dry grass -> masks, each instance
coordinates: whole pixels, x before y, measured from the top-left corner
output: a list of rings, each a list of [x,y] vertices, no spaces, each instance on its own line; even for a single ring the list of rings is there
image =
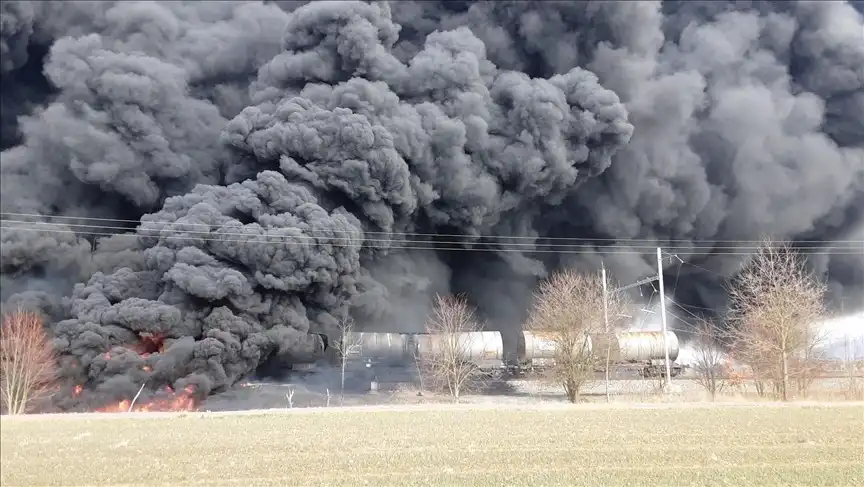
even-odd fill
[[[337,486],[378,485],[404,486],[503,485],[559,486],[714,485],[745,486],[792,485],[849,486],[864,485],[862,424],[864,407],[856,406],[811,407],[800,406],[622,407],[579,406],[518,409],[460,407],[456,408],[368,411],[332,410],[309,412],[209,415],[155,416],[4,418],[2,422],[2,463],[0,482],[3,486],[67,485],[262,486],[304,485]]]

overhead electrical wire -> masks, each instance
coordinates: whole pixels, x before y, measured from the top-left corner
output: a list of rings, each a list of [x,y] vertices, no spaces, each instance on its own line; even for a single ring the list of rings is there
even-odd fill
[[[12,230],[106,237],[119,235],[140,238],[246,243],[283,244],[288,240],[297,242],[339,246],[370,246],[390,249],[545,253],[577,254],[581,253],[630,254],[640,254],[656,249],[660,241],[649,244],[632,244],[636,240],[604,245],[583,243],[565,244],[544,243],[545,240],[563,240],[567,238],[515,237],[496,236],[427,234],[439,239],[364,238],[357,240],[352,237],[342,237],[331,235],[340,231],[335,230],[316,236],[305,230],[299,235],[274,234],[252,235],[242,232],[232,232],[204,230],[190,230],[186,228],[169,228],[173,225],[186,227],[191,226],[214,227],[204,224],[189,224],[174,222],[161,222],[165,226],[154,228],[143,227],[135,228],[114,226],[15,220],[4,218],[0,220],[0,230]],[[796,250],[803,254],[864,255],[864,240],[846,240],[815,246],[807,246],[796,243]],[[675,251],[692,255],[750,255],[759,246],[725,246],[689,245],[681,247],[675,247]],[[533,242],[510,242],[506,240],[534,238]],[[489,248],[463,247],[478,244],[494,246]],[[388,235],[428,235],[395,232]],[[462,240],[440,240],[446,236],[462,238]],[[378,234],[385,232],[363,232],[363,235]],[[575,238],[573,240],[584,242],[591,239]],[[142,222],[158,225],[160,222]],[[70,230],[71,226],[82,230]],[[92,230],[116,230],[117,232]],[[291,231],[291,227],[286,227],[286,231]],[[223,237],[240,237],[235,239]]]
[[[609,245],[599,247],[583,244],[553,246],[541,243],[523,244],[500,242],[476,242],[494,247],[448,247],[444,245],[469,245],[475,242],[424,240],[364,239],[354,243],[348,237],[341,237],[298,235],[249,235],[241,233],[219,232],[191,232],[176,230],[166,232],[162,230],[148,235],[145,230],[123,233],[80,231],[53,228],[0,225],[0,230],[12,230],[48,233],[69,234],[79,236],[117,236],[139,238],[152,238],[162,240],[183,240],[201,242],[209,242],[284,245],[291,242],[342,247],[354,246],[358,247],[371,246],[383,249],[406,250],[424,250],[486,252],[509,252],[571,254],[597,253],[610,255],[623,254],[646,254],[655,250],[656,246]],[[730,247],[723,249],[716,247],[691,247],[686,249],[675,248],[676,252],[692,256],[731,255],[747,256],[752,254],[758,247]],[[795,247],[799,253],[807,255],[829,254],[834,255],[855,255],[864,253],[864,245],[859,249],[827,245],[823,247]],[[223,235],[248,237],[234,239],[218,238]],[[189,235],[189,233],[198,233],[202,236]]]
[[[757,247],[763,240],[725,240],[721,239],[709,240],[609,238],[575,237],[506,236],[498,235],[475,235],[436,233],[369,231],[363,230],[363,235],[382,235],[390,237],[405,237],[470,238],[488,240],[492,239],[513,240],[535,240],[585,242],[599,243],[604,242],[641,243],[652,248],[656,248],[657,241],[666,244],[681,243],[686,244],[694,243],[703,244],[696,248],[717,248],[716,244],[753,244]],[[118,219],[106,218],[67,216],[54,216],[26,213],[20,213],[0,212],[0,222],[28,224],[37,224],[106,229],[114,229],[126,232],[135,229],[128,226],[121,226],[20,220],[7,218],[8,216],[41,219],[85,221],[134,224],[138,225],[149,224],[172,226],[213,228],[211,224],[171,221]],[[797,240],[795,245],[806,244],[822,245],[826,242],[819,240]],[[849,239],[834,241],[839,243],[864,244],[864,239]],[[328,230],[328,233],[351,233],[347,230]],[[742,248],[739,246],[730,246],[729,248]],[[195,232],[192,230],[182,230],[186,232]],[[197,232],[206,233],[211,233],[200,230]],[[424,243],[428,241],[418,240]],[[535,245],[531,243],[523,245]]]

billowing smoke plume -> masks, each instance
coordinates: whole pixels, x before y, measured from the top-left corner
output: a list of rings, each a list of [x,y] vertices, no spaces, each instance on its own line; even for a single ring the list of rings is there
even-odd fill
[[[228,386],[274,357],[289,361],[308,346],[307,332],[328,333],[349,314],[367,329],[418,331],[434,293],[467,292],[494,329],[513,329],[523,319],[536,280],[562,265],[595,269],[602,259],[619,281],[628,282],[653,273],[653,247],[661,245],[687,264],[670,263],[677,303],[720,310],[725,299],[720,284],[735,271],[761,234],[790,238],[811,255],[814,267],[829,283],[833,304],[850,308],[861,305],[864,287],[864,23],[854,4],[835,2],[347,2],[3,2],[0,38],[2,86],[2,301],[5,307],[23,303],[49,314],[70,384],[85,384],[94,403],[133,395],[145,380],[149,388],[194,386],[205,394]]]

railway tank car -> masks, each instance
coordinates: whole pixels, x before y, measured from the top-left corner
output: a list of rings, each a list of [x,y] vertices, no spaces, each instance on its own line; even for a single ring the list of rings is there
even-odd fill
[[[346,334],[345,341],[352,345],[347,347],[348,360],[360,359],[370,363],[373,362],[391,364],[395,364],[412,360],[416,352],[417,346],[415,335],[400,333],[380,333],[361,332]]]
[[[346,334],[344,339],[349,343],[347,357],[349,361],[362,361],[369,367],[376,365],[389,365],[410,364],[418,357],[432,354],[442,349],[444,337],[440,335],[426,334],[357,332]],[[502,338],[499,332],[484,331],[461,333],[456,336],[458,349],[468,362],[472,363],[485,370],[504,367]]]
[[[469,332],[456,334],[455,349],[463,356],[464,360],[475,365],[482,370],[499,370],[505,368],[503,340],[500,332],[484,331],[480,332]],[[418,335],[417,342],[418,346],[417,350],[420,357],[431,355],[445,347],[444,341],[448,338],[442,335],[426,334]]]
[[[552,337],[540,332],[519,332],[516,355],[506,353],[502,333],[495,331],[459,333],[457,345],[468,362],[491,374],[507,371],[518,374],[544,370],[554,365],[556,345]],[[444,337],[440,335],[417,333],[392,333],[356,332],[346,335],[345,339],[349,344],[347,358],[351,364],[362,362],[366,368],[409,366],[419,357],[435,353],[442,348]],[[640,332],[619,332],[609,344],[610,362],[620,369],[632,369],[644,376],[657,376],[665,373],[664,341],[662,332]],[[675,376],[683,369],[676,363],[679,353],[679,342],[676,333],[666,332],[669,349],[670,371]],[[586,350],[605,354],[607,345],[604,335],[586,336],[584,346]],[[326,348],[328,341],[325,336],[324,341]]]
[[[609,345],[610,363],[620,368],[630,368],[638,370],[642,375],[651,376],[659,375],[665,372],[665,362],[663,332],[643,332],[623,332],[616,334]],[[552,337],[541,332],[526,332],[521,333],[518,344],[519,368],[523,370],[541,370],[553,366],[556,349],[556,345]],[[670,371],[674,376],[681,372],[681,366],[673,363],[678,359],[680,348],[677,335],[672,332],[666,332],[669,350]],[[606,337],[599,335],[588,335],[585,340],[584,346],[586,351],[605,354],[607,348]]]

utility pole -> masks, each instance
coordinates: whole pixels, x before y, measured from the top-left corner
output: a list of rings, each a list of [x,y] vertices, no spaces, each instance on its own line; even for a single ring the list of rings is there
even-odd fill
[[[668,394],[671,384],[671,370],[669,358],[669,347],[667,333],[667,325],[665,295],[662,262],[662,252],[660,247],[657,247],[657,258],[658,274],[660,298],[661,316],[661,321],[664,347],[665,357],[665,365],[666,379],[664,388]]]
[[[605,392],[607,404],[610,402],[609,383],[610,376],[609,372],[611,345],[611,337],[608,318],[608,299],[607,280],[605,266],[604,262],[601,259],[601,273],[603,289],[604,315],[606,348],[605,377]]]

